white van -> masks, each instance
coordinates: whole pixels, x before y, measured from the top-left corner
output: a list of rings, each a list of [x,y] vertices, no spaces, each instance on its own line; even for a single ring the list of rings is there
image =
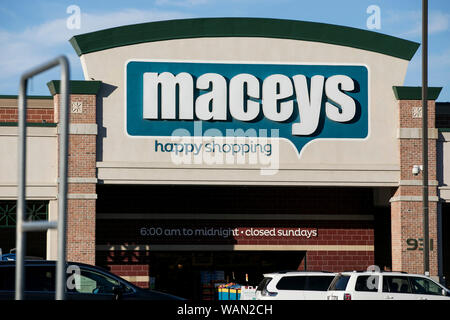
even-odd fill
[[[291,272],[281,272],[266,274],[264,274],[264,279],[261,281],[256,290],[256,300],[326,300],[327,294],[327,290],[336,275],[335,273],[323,272],[289,271]]]
[[[329,288],[327,294],[327,300],[450,300],[450,290],[439,284],[429,277],[422,275],[397,272],[355,272],[344,272],[336,275]]]

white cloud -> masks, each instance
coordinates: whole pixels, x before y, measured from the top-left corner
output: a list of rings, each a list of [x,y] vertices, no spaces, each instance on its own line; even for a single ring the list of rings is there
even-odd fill
[[[129,9],[104,15],[82,14],[81,27],[81,32],[84,33],[107,28],[115,27],[123,25],[135,24],[154,21],[176,19],[188,17],[185,13],[173,11],[161,11],[155,10],[145,11],[134,9]]]
[[[432,12],[429,17],[429,23],[428,30],[429,28],[429,33],[432,34],[449,30],[449,26],[450,14],[445,13],[441,12]]]
[[[392,25],[400,26],[399,28],[404,25],[407,25],[406,30],[402,31],[398,30],[400,37],[417,37],[421,36],[422,28],[422,15],[421,11],[407,11],[403,12],[388,12],[388,15],[385,21]],[[450,30],[449,29],[450,14],[439,11],[430,11],[428,17],[428,34],[431,35],[446,31]]]
[[[0,29],[0,43],[2,43],[2,49],[0,51],[0,93],[16,87],[16,83],[23,72],[60,54],[65,54],[70,60],[72,67],[77,67],[80,65],[78,59],[68,41],[74,35],[124,25],[141,23],[162,20],[185,18],[185,14],[181,12],[171,11],[127,9],[115,12],[96,14],[81,11],[81,22],[80,29],[71,30],[67,28],[66,23],[69,13],[66,17],[45,22],[39,25],[29,27],[24,30],[15,32],[4,29]]]
[[[32,43],[38,43],[42,46],[51,46],[62,43],[66,41],[76,34],[85,33],[108,28],[131,24],[135,24],[154,21],[182,18],[187,16],[179,12],[161,11],[153,10],[145,11],[134,9],[127,9],[122,11],[102,14],[93,14],[81,12],[81,20],[80,29],[68,29],[66,25],[67,17],[46,22],[40,25],[27,28],[21,33],[8,33],[0,30],[0,40],[2,33],[6,33],[12,39],[17,39],[17,41]]]

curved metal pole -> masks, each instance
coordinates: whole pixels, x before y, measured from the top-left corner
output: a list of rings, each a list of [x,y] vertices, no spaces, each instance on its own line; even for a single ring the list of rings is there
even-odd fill
[[[66,246],[66,219],[67,197],[67,167],[69,112],[68,104],[69,100],[69,83],[70,75],[68,59],[64,56],[60,56],[29,71],[23,74],[20,81],[18,104],[19,121],[18,128],[18,161],[19,165],[18,180],[18,193],[17,208],[16,231],[16,267],[15,300],[22,300],[23,298],[25,279],[24,262],[26,243],[26,232],[37,231],[41,231],[58,228],[58,259],[56,273],[56,299],[61,300],[65,299],[65,284]],[[59,156],[59,180],[58,203],[58,222],[39,222],[35,223],[31,222],[25,222],[26,214],[26,131],[27,101],[26,97],[27,85],[29,79],[34,76],[59,65],[61,68],[61,81],[60,118],[59,123],[60,127]]]

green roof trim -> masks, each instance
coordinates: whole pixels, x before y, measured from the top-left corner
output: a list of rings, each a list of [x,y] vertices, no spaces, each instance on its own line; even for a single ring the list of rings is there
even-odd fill
[[[190,38],[213,37],[262,37],[288,39],[320,42],[356,48],[383,54],[407,60],[411,60],[418,48],[418,43],[371,31],[342,26],[313,22],[260,18],[198,18],[195,19],[170,20],[122,26],[74,36],[69,40],[76,52],[80,56],[85,54],[117,47],[149,42]]]
[[[46,100],[52,100],[53,98],[53,96],[28,96],[27,94],[26,98],[29,99]],[[0,99],[18,99],[18,95],[0,95]]]
[[[26,126],[33,127],[57,127],[58,124],[56,123],[49,123],[45,122],[41,123],[33,122],[28,122],[27,121]],[[0,127],[3,126],[18,126],[18,122],[0,122]]]
[[[396,98],[398,100],[421,100],[422,98],[422,87],[415,87],[397,86],[393,86],[393,90]],[[436,100],[438,97],[442,89],[442,87],[428,87],[427,94],[428,95],[427,99],[430,100]]]
[[[102,81],[92,81],[74,80],[70,80],[70,94],[89,94],[96,95],[101,87]],[[53,80],[49,82],[48,81],[47,85],[50,91],[53,96],[60,93],[60,80]]]

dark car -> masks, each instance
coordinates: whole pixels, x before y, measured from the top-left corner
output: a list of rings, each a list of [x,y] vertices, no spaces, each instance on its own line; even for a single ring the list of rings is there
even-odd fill
[[[153,290],[142,289],[117,276],[102,268],[80,263],[68,262],[67,267],[66,300],[184,300],[184,299],[173,295]],[[50,300],[55,299],[55,291],[56,261],[38,260],[30,260],[24,262],[25,276],[25,284],[24,299],[31,300]],[[0,261],[0,300],[12,300],[15,296],[15,261]]]

